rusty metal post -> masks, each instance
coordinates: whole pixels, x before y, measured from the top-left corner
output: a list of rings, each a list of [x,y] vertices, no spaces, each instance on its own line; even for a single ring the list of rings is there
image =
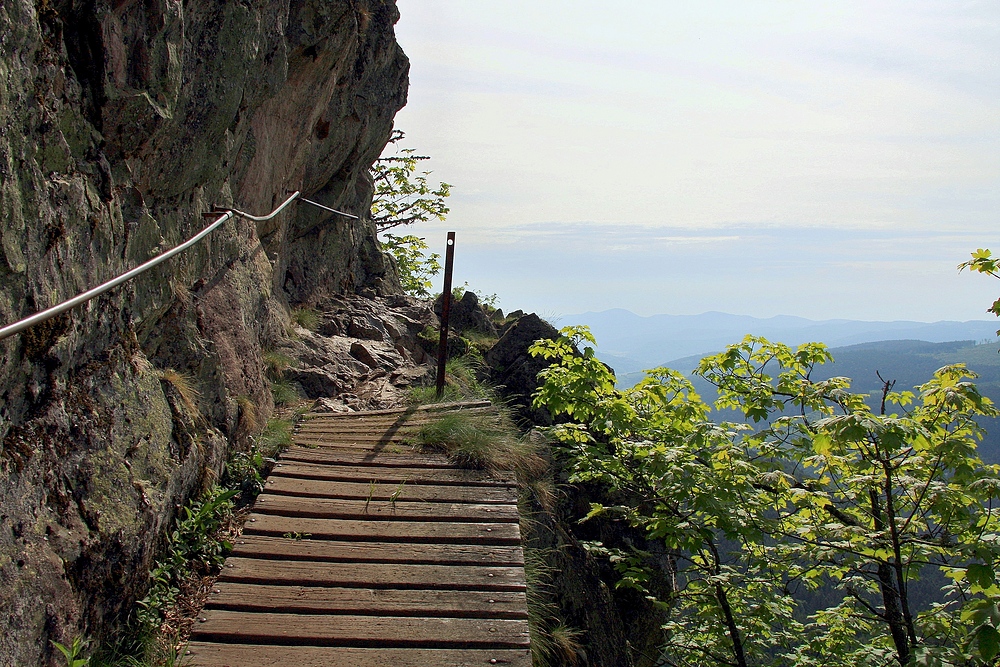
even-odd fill
[[[439,344],[438,363],[436,386],[436,394],[439,398],[443,395],[445,382],[445,372],[447,357],[447,345],[450,309],[452,293],[452,277],[454,257],[455,237],[455,232],[448,232],[446,254],[444,281],[442,297],[442,307]]]

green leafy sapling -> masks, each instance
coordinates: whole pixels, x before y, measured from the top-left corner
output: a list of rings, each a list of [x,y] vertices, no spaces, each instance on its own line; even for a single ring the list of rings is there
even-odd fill
[[[534,404],[571,420],[550,429],[569,461],[571,480],[602,483],[617,500],[614,506],[593,505],[585,520],[606,514],[628,522],[675,555],[677,574],[675,591],[657,602],[670,611],[664,650],[672,665],[829,665],[993,664],[1000,653],[1000,589],[998,585],[1000,473],[977,458],[976,446],[983,434],[977,420],[998,414],[972,382],[976,375],[962,365],[945,366],[916,391],[895,392],[893,382],[885,382],[880,396],[853,394],[849,378],[812,379],[815,367],[832,359],[827,347],[812,342],[795,348],[750,336],[724,352],[704,359],[696,372],[718,389],[717,407],[742,411],[745,423],[715,423],[688,380],[670,369],[653,369],[634,389],[616,390],[613,373],[593,354],[594,338],[585,327],[567,327],[556,341],[537,341],[531,353],[550,361]],[[604,550],[620,575],[619,585],[645,591],[656,564],[642,551]],[[938,568],[950,581],[941,600],[919,611],[911,598],[912,585],[926,568]],[[796,591],[832,590],[833,602],[804,620]]]
[[[970,255],[972,255],[971,259],[962,263],[957,267],[960,271],[967,268],[973,271],[986,274],[996,278],[1000,279],[1000,258],[994,257],[989,249],[978,249]],[[1000,299],[997,299],[987,311],[999,317],[1000,317]],[[996,335],[1000,336],[1000,330],[998,330]]]

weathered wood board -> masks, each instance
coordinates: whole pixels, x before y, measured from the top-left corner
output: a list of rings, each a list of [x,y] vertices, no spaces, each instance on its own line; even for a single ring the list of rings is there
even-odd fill
[[[193,632],[184,657],[192,667],[280,666],[322,667],[466,667],[495,664],[530,667],[525,576],[518,521],[516,484],[512,476],[458,468],[440,453],[422,452],[407,442],[421,426],[446,413],[461,409],[488,416],[493,409],[487,401],[343,415],[308,414],[268,480]]]

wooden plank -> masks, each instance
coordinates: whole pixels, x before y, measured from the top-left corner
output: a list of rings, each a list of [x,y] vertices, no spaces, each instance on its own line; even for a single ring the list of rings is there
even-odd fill
[[[185,657],[191,661],[182,663],[194,667],[457,667],[487,667],[494,665],[509,667],[531,667],[531,655],[528,649],[487,649],[483,650],[439,649],[377,649],[332,647],[244,645],[191,642],[185,648]]]
[[[519,566],[524,564],[523,552],[521,546],[441,544],[375,543],[362,543],[315,539],[310,536],[276,537],[257,535],[242,535],[236,541],[232,555],[236,557],[282,560],[306,560],[316,562],[364,562],[469,565]]]
[[[521,619],[476,619],[319,615],[256,613],[215,610],[205,614],[206,622],[194,624],[191,639],[198,641],[227,641],[297,645],[396,648],[515,648],[528,646],[528,621]]]
[[[364,500],[370,497],[374,500],[386,500],[396,493],[399,501],[449,502],[517,503],[517,490],[512,487],[490,488],[462,486],[404,484],[369,483],[303,479],[291,477],[270,476],[265,485],[266,493],[304,497],[335,497],[345,499]]]
[[[327,434],[315,436],[299,434],[295,434],[292,439],[293,443],[307,447],[338,444],[342,445],[353,445],[357,447],[373,447],[378,444],[387,445],[393,445],[394,450],[398,453],[404,453],[417,456],[421,455],[420,446],[415,443],[414,436],[400,434],[388,436],[368,433],[370,434]]]
[[[379,415],[397,415],[427,412],[442,412],[487,407],[493,405],[487,400],[473,400],[467,401],[427,404],[419,406],[403,408],[395,408],[342,413],[310,412],[303,415],[305,419],[323,418],[328,419],[347,419]]]
[[[438,454],[422,453],[418,455],[408,455],[391,453],[387,454],[331,450],[312,449],[299,446],[293,446],[281,454],[280,461],[291,461],[363,466],[374,466],[420,468],[456,468],[445,456]]]
[[[412,616],[468,618],[493,618],[516,619],[527,618],[526,594],[520,591],[408,590],[360,588],[330,588],[250,584],[230,582],[220,586],[210,595],[205,608],[235,611],[314,614],[347,614],[371,616]]]
[[[522,567],[485,566],[479,565],[429,565],[366,563],[316,563],[300,561],[251,559],[230,557],[226,561],[219,578],[219,582],[234,582],[299,586],[351,587],[440,590],[485,591],[525,591],[525,575]]]
[[[345,414],[341,416],[331,416],[327,418],[318,417],[308,418],[298,422],[297,426],[304,428],[312,427],[331,428],[348,428],[361,424],[377,424],[398,425],[432,423],[439,420],[449,414],[460,413],[466,415],[484,416],[482,415],[499,415],[497,408],[490,406],[484,406],[456,411],[447,411],[403,413],[396,413],[388,415],[374,415],[363,413]]]
[[[295,429],[297,433],[309,432],[314,433],[346,433],[390,434],[406,432],[413,433],[428,425],[435,424],[441,420],[442,415],[436,415],[432,417],[398,420],[385,419],[373,420],[366,419],[348,422],[332,422],[315,420],[307,422],[300,422]],[[492,411],[472,411],[470,415],[478,420],[490,423],[499,423],[502,419],[496,412]]]
[[[253,509],[258,513],[282,516],[340,519],[365,519],[375,521],[407,521],[514,522],[518,521],[517,505],[457,503],[429,503],[416,501],[368,500],[348,500],[332,498],[304,498],[264,493],[257,498]]]
[[[484,471],[455,468],[431,468],[360,466],[283,460],[274,467],[271,476],[284,476],[305,479],[336,481],[350,481],[367,483],[373,480],[380,484],[398,484],[402,482],[414,485],[426,484],[495,487],[509,487],[516,484],[512,474],[506,473],[502,476],[492,476]]]
[[[324,519],[273,516],[261,514],[252,514],[244,528],[245,534],[280,536],[292,533],[311,534],[313,539],[350,540],[377,542],[396,542],[438,544],[452,543],[463,544],[509,545],[514,546],[521,544],[518,523],[486,523],[379,521]]]

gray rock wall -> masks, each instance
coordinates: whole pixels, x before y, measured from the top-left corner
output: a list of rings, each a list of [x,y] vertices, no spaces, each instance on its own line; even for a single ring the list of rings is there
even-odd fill
[[[328,205],[352,212],[366,211],[371,200],[367,168],[384,147],[395,112],[405,103],[408,63],[392,34],[397,11],[393,0],[5,0],[0,5],[0,324],[11,322],[87,289],[182,241],[206,224],[201,214],[217,203],[257,213],[270,211],[290,190],[299,189]],[[106,636],[118,626],[134,597],[141,594],[157,541],[179,505],[216,477],[230,450],[273,408],[259,358],[285,335],[287,302],[310,302],[366,286],[394,292],[394,281],[375,243],[371,223],[337,219],[299,204],[269,223],[230,221],[203,245],[79,309],[0,344],[0,616],[8,630],[0,635],[0,665],[52,664],[51,640],[66,642],[77,633]],[[194,411],[181,394],[185,382],[198,392]]]

